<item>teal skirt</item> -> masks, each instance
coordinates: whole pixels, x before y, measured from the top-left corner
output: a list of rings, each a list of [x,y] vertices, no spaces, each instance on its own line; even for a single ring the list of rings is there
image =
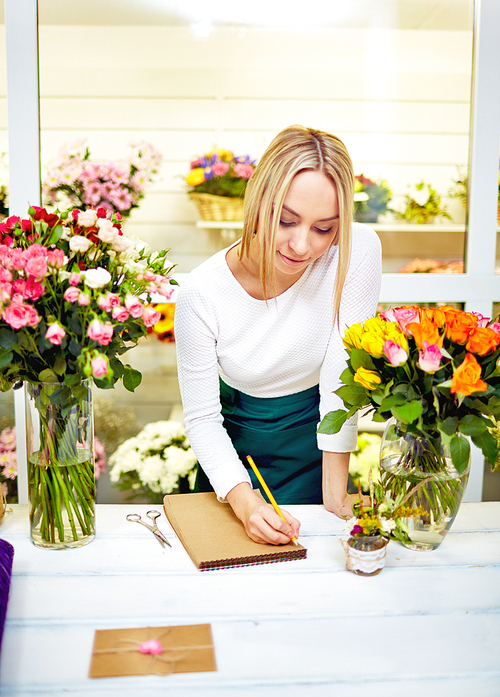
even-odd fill
[[[299,393],[275,398],[259,398],[253,397],[232,388],[220,381],[220,394],[224,426],[241,460],[249,472],[254,488],[261,488],[246,459],[246,455],[251,455],[278,504],[322,504],[322,453],[317,447],[316,430],[319,419],[319,387],[315,386]],[[197,491],[213,491],[206,474],[199,468],[197,482]]]

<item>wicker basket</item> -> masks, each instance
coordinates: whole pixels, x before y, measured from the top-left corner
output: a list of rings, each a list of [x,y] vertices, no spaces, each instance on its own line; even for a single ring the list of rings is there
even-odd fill
[[[202,220],[211,221],[239,221],[243,220],[243,199],[218,196],[202,193],[197,193],[191,192],[188,194],[197,207]]]

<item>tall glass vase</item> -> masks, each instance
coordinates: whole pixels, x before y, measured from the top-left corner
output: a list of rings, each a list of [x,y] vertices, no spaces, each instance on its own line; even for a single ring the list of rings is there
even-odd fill
[[[441,544],[454,521],[463,498],[468,481],[470,469],[470,459],[464,471],[459,473],[453,465],[449,445],[442,443],[438,434],[434,439],[408,432],[403,425],[393,418],[387,424],[381,446],[381,477],[383,486],[395,497],[402,493],[406,498],[403,504],[409,507],[421,507],[423,513],[402,519],[407,525],[410,542],[404,544],[408,548],[421,551],[435,549]]]
[[[95,503],[94,438],[91,380],[86,380],[71,388],[62,383],[26,383],[26,410],[29,504],[32,541],[37,547],[55,549],[79,547],[92,541],[95,536]]]

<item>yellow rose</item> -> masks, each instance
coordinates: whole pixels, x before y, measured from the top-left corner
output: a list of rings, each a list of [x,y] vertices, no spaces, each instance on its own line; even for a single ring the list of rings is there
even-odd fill
[[[398,329],[394,323],[387,323],[388,325],[386,333],[386,339],[393,341],[403,348],[408,354],[409,351],[409,347],[407,338],[405,334]]]
[[[361,348],[374,357],[381,357],[383,353],[385,338],[384,336],[376,333],[370,332],[365,332],[361,338]]]
[[[344,335],[343,340],[344,345],[348,348],[361,348],[361,342],[360,340],[363,333],[363,327],[361,323],[357,323],[347,328]]]
[[[205,180],[204,172],[203,168],[199,167],[191,170],[185,179],[186,183],[190,186],[196,186],[204,182]]]
[[[368,389],[374,389],[381,383],[381,379],[379,375],[374,371],[360,367],[354,375],[354,381],[360,384],[364,387]]]
[[[387,322],[379,317],[368,318],[364,323],[364,331],[382,336],[386,335],[385,334]]]

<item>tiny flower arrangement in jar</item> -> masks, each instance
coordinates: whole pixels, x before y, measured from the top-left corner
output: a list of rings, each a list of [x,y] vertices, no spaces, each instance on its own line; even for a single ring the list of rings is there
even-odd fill
[[[192,161],[190,165],[190,171],[184,180],[192,193],[200,193],[231,198],[243,198],[247,183],[255,168],[255,161],[248,156],[236,156],[229,150],[215,149],[204,155]]]
[[[173,493],[185,493],[194,489],[197,470],[197,460],[185,434],[183,425],[175,421],[159,421],[147,424],[138,435],[123,442],[108,460],[111,466],[110,480],[122,490],[132,492],[128,498],[144,497],[153,503],[161,503],[163,495]]]
[[[127,160],[99,162],[90,160],[90,152],[83,142],[78,142],[62,148],[56,158],[50,162],[47,173],[42,184],[42,192],[44,200],[48,205],[65,204],[82,207],[104,208],[109,211],[119,211],[123,217],[129,216],[132,210],[137,207],[145,194],[145,189],[158,172],[162,159],[161,153],[148,142],[131,143],[131,152]]]

